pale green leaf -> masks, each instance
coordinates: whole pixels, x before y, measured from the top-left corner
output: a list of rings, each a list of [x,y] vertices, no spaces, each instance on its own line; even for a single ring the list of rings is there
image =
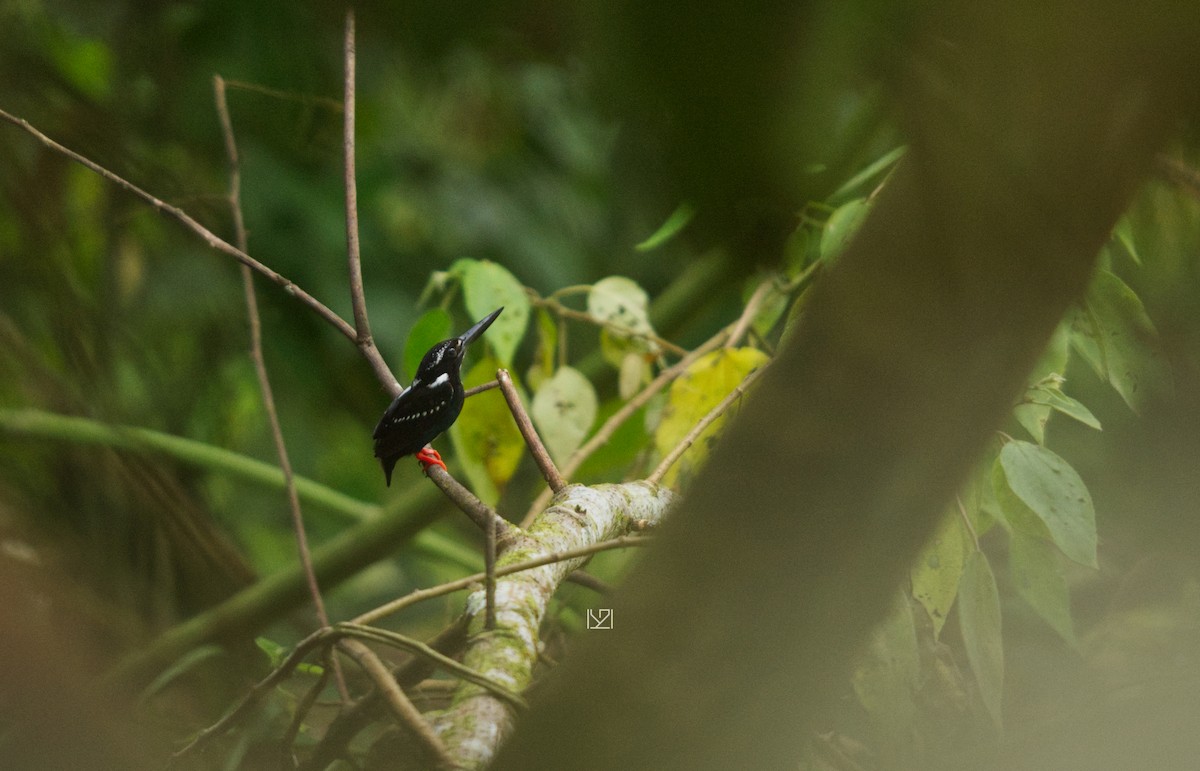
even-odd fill
[[[830,215],[821,237],[820,248],[822,259],[829,262],[838,256],[857,232],[869,211],[870,205],[868,201],[860,198],[851,201],[839,207]]]
[[[1008,488],[1045,524],[1053,541],[1066,556],[1082,564],[1095,567],[1097,563],[1097,539],[1094,508],[1088,490],[1076,471],[1062,458],[1048,449],[1028,442],[1012,441],[1004,446],[999,456]]]
[[[837,202],[856,192],[869,183],[873,183],[891,169],[907,151],[907,146],[900,146],[889,151],[852,177],[827,198],[831,204]]]
[[[538,336],[537,347],[534,358],[534,363],[529,369],[527,378],[530,388],[535,390],[547,379],[553,375],[558,351],[558,326],[554,319],[546,310],[539,308],[535,314]]]
[[[462,412],[449,431],[456,453],[456,457],[466,474],[476,496],[492,506],[498,501],[501,491],[514,474],[525,449],[525,445],[500,389],[491,389],[467,399]],[[501,364],[496,358],[486,357],[465,373],[463,378],[464,386],[469,388],[493,380]],[[520,387],[514,376],[514,384]]]
[[[511,367],[513,358],[528,325],[530,310],[530,302],[524,287],[507,269],[493,262],[462,259],[455,262],[451,270],[460,272],[466,306],[473,323],[486,316],[500,306],[505,310],[484,333],[484,337],[492,347],[503,366]]]
[[[652,250],[669,241],[683,229],[692,219],[695,213],[691,205],[685,202],[680,204],[660,227],[649,237],[634,247],[636,251],[644,252]]]
[[[1157,335],[1140,299],[1119,277],[1106,270],[1099,270],[1093,280],[1083,304],[1069,313],[1073,346],[1102,378],[1107,380],[1133,411],[1138,412],[1153,397],[1171,395],[1173,383],[1169,365],[1159,346]]]
[[[913,598],[923,606],[932,620],[935,639],[939,635],[957,595],[958,587],[967,555],[973,547],[960,515],[956,510],[945,517],[933,536],[920,553],[916,562],[910,572]]]
[[[1044,540],[1014,531],[1009,544],[1010,573],[1018,594],[1027,601],[1044,620],[1070,644],[1075,645],[1076,641],[1070,609],[1069,591],[1063,573],[1060,554],[1052,545]]]
[[[852,676],[852,683],[856,696],[880,730],[890,756],[902,756],[911,751],[913,721],[916,710],[914,696],[920,674],[920,657],[912,608],[906,597],[898,593],[889,613],[882,623],[872,631],[867,647]]]
[[[589,380],[577,370],[564,366],[540,386],[535,394],[531,408],[531,416],[553,460],[561,465],[582,443],[596,419],[598,403],[595,391]]]
[[[967,558],[958,591],[958,616],[964,647],[984,704],[998,727],[1002,725],[1004,661],[1000,605],[996,582],[988,561],[982,552],[974,551]]]
[[[655,433],[655,445],[659,453],[664,455],[672,450],[704,416],[740,384],[749,373],[767,363],[768,357],[759,350],[751,348],[739,348],[714,351],[698,359],[669,388],[667,403]],[[706,428],[666,475],[663,482],[670,485],[689,478],[708,455],[710,444],[714,442],[729,414],[727,412]]]
[[[1028,387],[1032,388],[1054,374],[1065,371],[1069,356],[1069,337],[1066,325],[1060,325],[1055,331],[1027,380]],[[1045,440],[1045,428],[1052,411],[1049,406],[1025,402],[1014,407],[1013,414],[1018,423],[1041,445]]]
[[[606,361],[618,369],[627,355],[631,353],[643,353],[658,354],[659,346],[644,336],[654,333],[649,318],[649,299],[645,291],[631,279],[619,276],[611,276],[596,282],[588,293],[587,308],[589,315],[604,326],[601,331],[601,351]]]
[[[449,313],[441,308],[434,308],[421,315],[412,327],[406,340],[402,362],[406,379],[410,381],[414,376],[422,358],[434,345],[452,336],[452,323]]]
[[[1140,266],[1142,261],[1134,242],[1132,234],[1132,226],[1128,217],[1122,217],[1114,228],[1112,234],[1112,238],[1117,242],[1136,265]]]
[[[619,371],[618,386],[618,392],[622,400],[628,400],[639,391],[644,384],[648,382],[650,373],[650,364],[646,359],[645,355],[637,352],[630,352],[622,359]]]
[[[1027,392],[1026,399],[1034,405],[1045,406],[1068,416],[1092,428],[1100,430],[1101,424],[1088,408],[1073,398],[1066,395],[1056,388],[1038,387]]]

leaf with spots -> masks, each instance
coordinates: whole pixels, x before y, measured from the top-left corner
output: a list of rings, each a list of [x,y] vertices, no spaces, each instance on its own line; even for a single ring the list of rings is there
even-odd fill
[[[594,388],[585,376],[573,368],[566,366],[559,368],[553,377],[543,382],[535,394],[531,408],[531,416],[551,456],[556,463],[561,464],[580,446],[594,423],[598,407],[598,402]]]
[[[917,561],[910,572],[913,598],[923,606],[929,615],[934,627],[934,637],[938,637],[957,595],[958,587],[967,556],[973,548],[959,512],[955,511],[948,514],[919,555]]]
[[[525,449],[524,441],[517,429],[502,393],[497,388],[467,398],[462,412],[449,431],[459,461],[477,497],[492,506],[498,501],[501,492],[514,473]],[[488,356],[474,365],[462,376],[466,388],[492,381],[501,365],[496,358]],[[520,388],[514,375],[514,384]]]
[[[464,293],[465,304],[473,323],[484,317],[500,306],[505,310],[483,334],[503,366],[511,367],[514,355],[526,331],[530,314],[530,302],[523,285],[504,267],[487,260],[459,259],[451,269],[460,276]]]
[[[633,352],[657,354],[660,346],[643,336],[654,332],[649,319],[649,301],[647,293],[634,280],[621,276],[611,276],[596,282],[591,288],[587,297],[587,313],[604,327],[601,333],[601,347],[605,360],[619,368],[626,354]]]
[[[1045,524],[1051,539],[1068,558],[1093,568],[1097,566],[1097,539],[1094,510],[1090,494],[1077,472],[1062,458],[1048,449],[1028,442],[1012,441],[1003,446],[998,459],[1008,490]],[[1004,509],[1003,489],[999,489],[996,496]],[[1005,511],[1005,517],[1013,510],[1010,505]]]
[[[749,373],[767,363],[768,357],[759,350],[752,348],[737,348],[714,351],[698,359],[672,384],[667,397],[667,404],[655,433],[655,446],[660,454],[666,455],[685,437],[700,420],[741,383]],[[726,412],[705,429],[664,478],[665,484],[672,485],[689,478],[709,454],[709,445],[714,442],[730,413]]]
[[[1106,270],[1100,270],[1093,279],[1084,302],[1069,313],[1071,343],[1101,378],[1107,380],[1133,411],[1138,412],[1154,397],[1168,397],[1173,391],[1173,381],[1169,365],[1160,347],[1155,329],[1140,300],[1130,287],[1114,274]]]

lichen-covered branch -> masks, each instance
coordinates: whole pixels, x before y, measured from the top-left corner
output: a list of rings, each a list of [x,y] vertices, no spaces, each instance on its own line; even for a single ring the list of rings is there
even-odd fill
[[[587,560],[580,557],[505,576],[496,581],[496,629],[484,630],[485,591],[480,589],[466,599],[471,633],[463,658],[464,665],[519,693],[529,685],[539,649],[539,628],[551,597],[567,576]],[[675,497],[669,490],[644,482],[590,486],[570,485],[563,489],[532,527],[518,535],[498,561],[497,569],[534,559],[545,554],[583,547],[630,532],[637,521],[659,522]],[[512,725],[512,706],[477,685],[461,682],[448,709],[434,717],[433,726],[453,759],[462,768],[481,768],[491,760]]]

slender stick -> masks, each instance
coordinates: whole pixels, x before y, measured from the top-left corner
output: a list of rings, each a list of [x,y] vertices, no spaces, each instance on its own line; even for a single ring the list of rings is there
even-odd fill
[[[769,279],[759,284],[748,300],[744,309],[735,323],[724,346],[729,349],[738,345],[752,323],[760,307],[773,286],[773,281]]]
[[[321,674],[300,700],[297,705],[292,719],[287,730],[279,742],[281,768],[295,768],[295,762],[293,746],[305,719],[328,681],[330,673],[333,669],[333,661],[336,655],[331,651],[327,651],[327,657],[329,665],[322,669]]]
[[[477,573],[466,577],[437,586],[415,591],[356,617],[351,623],[364,625],[373,623],[414,604],[468,588],[486,579],[486,573]],[[552,553],[529,561],[503,567],[496,570],[496,576],[499,577],[613,549],[644,545],[651,542],[652,538],[648,536],[621,536],[616,538],[579,548]]]
[[[293,470],[281,427],[263,352],[262,330],[252,271],[242,264],[241,272],[251,340],[250,353],[253,361],[266,415],[282,473],[300,561],[316,614],[323,628],[330,624],[313,565]],[[240,160],[227,101],[225,81],[217,74],[213,81],[216,106],[222,130],[229,167],[230,180],[227,198],[234,223],[237,248],[245,253],[248,248],[248,240],[240,198],[241,179]],[[350,696],[339,664],[334,657],[333,666],[336,682],[343,701],[349,701]]]
[[[646,479],[653,484],[660,484],[664,476],[671,467],[692,445],[707,428],[730,407],[733,403],[744,395],[746,389],[765,371],[766,367],[755,370],[748,374],[739,385],[734,388],[725,398],[700,419],[697,423],[660,463]]]
[[[264,276],[309,307],[351,341],[357,340],[354,328],[333,311],[288,279],[217,236],[182,210],[163,201],[104,167],[51,139],[26,121],[0,109],[0,119],[20,128],[50,149],[69,158],[144,201],[177,221],[203,240],[209,247],[233,257],[246,266]]]
[[[501,368],[497,373],[497,380],[520,432],[552,492],[556,493],[567,484],[552,460],[521,401],[520,397],[507,370]]]
[[[689,351],[653,333],[634,330],[615,323],[600,320],[586,312],[572,309],[553,299],[534,297],[533,304],[538,307],[544,307],[549,309],[561,318],[568,318],[593,324],[608,329],[613,332],[622,335],[647,340],[678,356],[685,356]]]
[[[449,769],[455,766],[445,746],[429,724],[404,693],[385,664],[363,642],[347,639],[339,645],[355,659],[372,680],[399,724],[408,730],[423,746],[428,754],[437,761],[438,767]]]
[[[352,6],[347,8],[345,19],[344,48],[343,148],[347,254],[349,285],[355,332],[355,343],[371,366],[379,381],[392,396],[398,395],[402,388],[376,347],[369,324],[361,266],[361,252],[357,203],[355,122],[356,118],[356,53],[355,16]]]
[[[624,423],[659,392],[701,357],[719,347],[726,338],[729,329],[723,329],[678,362],[665,370],[640,392],[634,396],[602,425],[593,436],[569,457],[562,470],[563,476],[570,478],[588,457],[607,442]],[[537,497],[522,521],[521,527],[528,527],[539,513],[545,509],[553,495],[553,491],[547,489]]]
[[[500,384],[498,380],[494,380],[465,390],[464,397],[468,398],[477,394],[499,387]]]
[[[496,512],[481,501],[444,469],[440,466],[431,465],[426,468],[427,475],[451,501],[479,527],[486,532],[490,521],[494,520],[498,535],[501,540],[507,540],[513,533],[513,525],[505,520]]]
[[[496,588],[496,578],[495,574],[496,560],[496,521],[499,517],[491,517],[486,530],[485,555],[485,629],[492,630],[496,627],[495,592]]]

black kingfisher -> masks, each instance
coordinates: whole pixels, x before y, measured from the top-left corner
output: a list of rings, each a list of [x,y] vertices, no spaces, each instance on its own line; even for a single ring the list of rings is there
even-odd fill
[[[461,380],[461,370],[467,346],[484,332],[502,312],[502,306],[480,320],[460,336],[437,343],[422,358],[412,382],[390,404],[374,431],[374,455],[381,460],[388,487],[394,467],[400,458],[412,454],[427,467],[432,464],[444,466],[437,451],[425,446],[450,427],[460,414],[464,403],[464,390]]]

